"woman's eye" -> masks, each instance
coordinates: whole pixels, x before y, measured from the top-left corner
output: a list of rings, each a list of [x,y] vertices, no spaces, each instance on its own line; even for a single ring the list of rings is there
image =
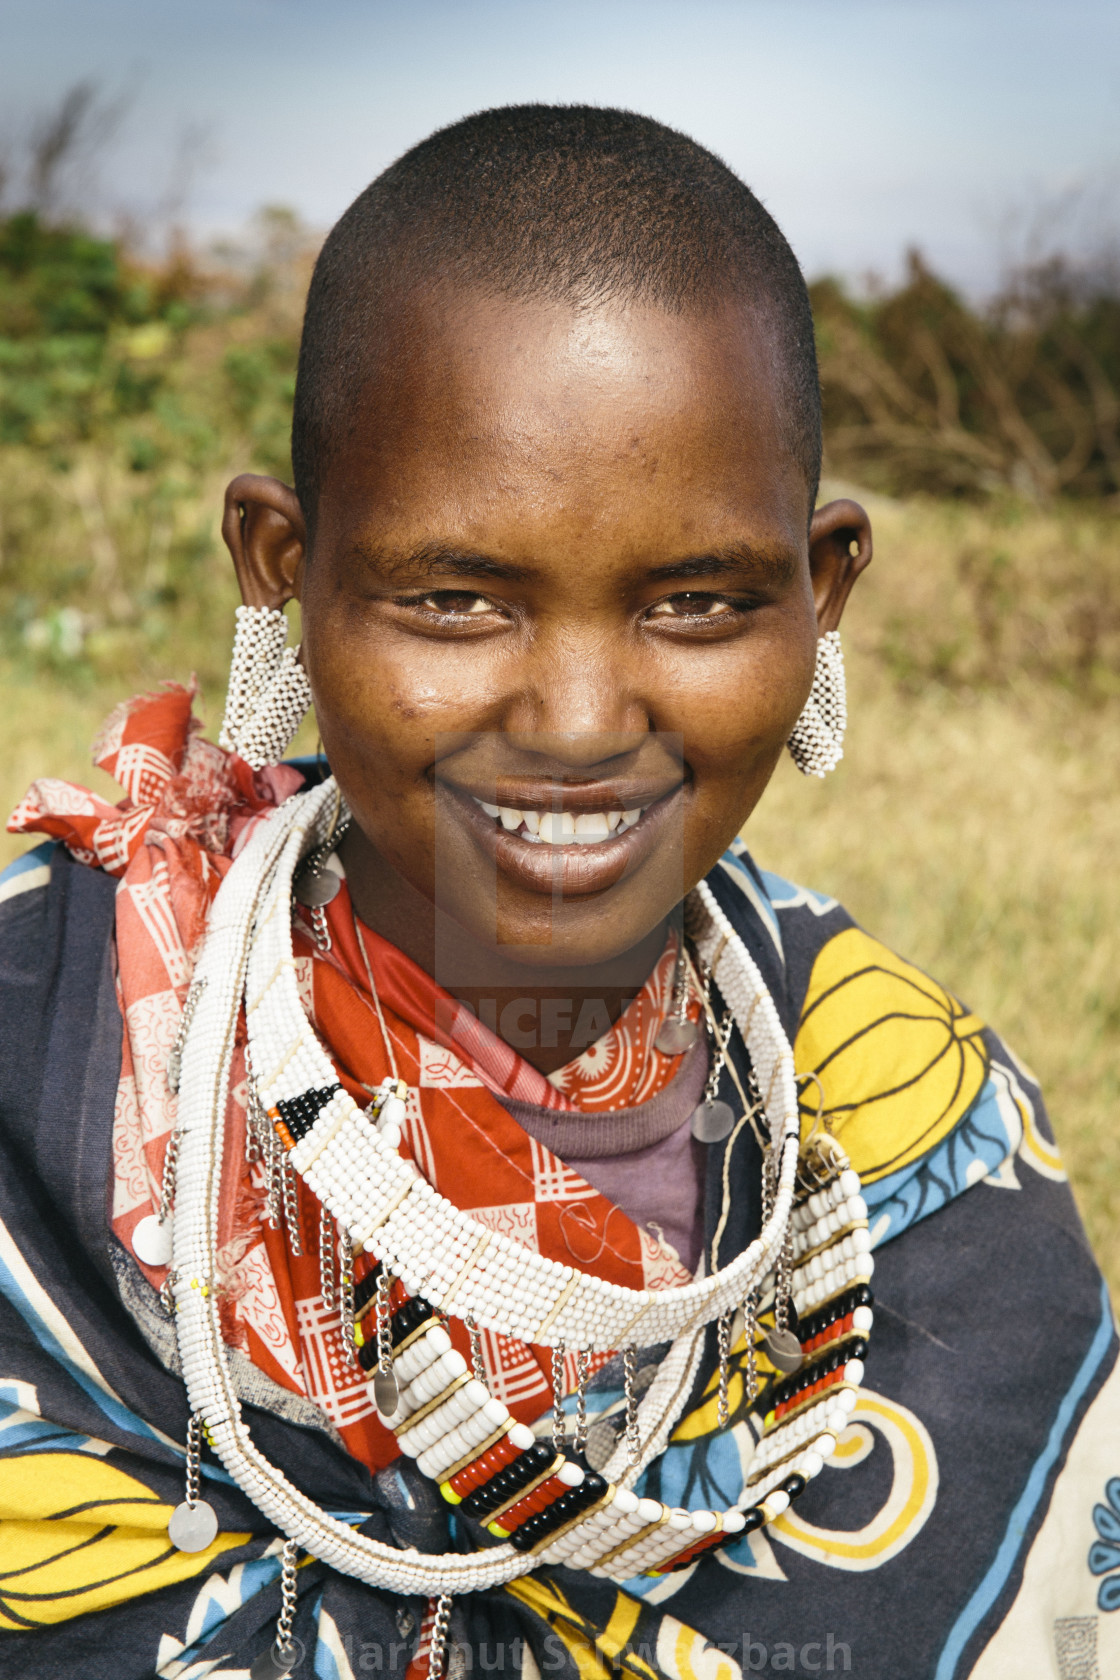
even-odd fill
[[[419,604],[429,611],[445,616],[478,616],[493,611],[493,605],[487,598],[469,592],[459,591],[438,591],[423,597]]]
[[[730,614],[735,610],[726,598],[698,592],[687,592],[672,596],[656,604],[651,610],[650,616],[690,619],[707,619]]]

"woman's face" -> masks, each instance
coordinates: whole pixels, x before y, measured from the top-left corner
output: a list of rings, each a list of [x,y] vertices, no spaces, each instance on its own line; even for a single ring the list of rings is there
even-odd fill
[[[303,648],[324,748],[365,842],[358,856],[373,901],[397,882],[439,906],[472,943],[542,967],[599,965],[641,943],[717,860],[758,801],[810,690],[818,631],[834,626],[853,578],[871,553],[865,515],[849,502],[817,514],[810,544],[806,482],[783,437],[768,341],[735,305],[701,317],[621,305],[582,310],[459,294],[417,301],[399,313],[377,373],[321,482],[312,552],[288,570],[303,610]]]

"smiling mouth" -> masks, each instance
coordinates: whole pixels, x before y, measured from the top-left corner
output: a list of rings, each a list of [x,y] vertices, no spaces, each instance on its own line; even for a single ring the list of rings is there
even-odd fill
[[[535,789],[510,787],[506,797],[521,795],[523,804],[507,805],[486,799],[478,792],[444,781],[443,786],[482,851],[496,867],[497,878],[534,894],[571,899],[600,894],[640,871],[656,852],[674,856],[679,852],[684,803],[684,783],[665,788],[647,784],[644,788],[583,783]],[[592,801],[603,801],[597,810]]]
[[[471,795],[473,801],[494,823],[496,829],[533,844],[543,844],[555,847],[600,845],[620,838],[639,823],[647,807],[637,807],[624,811],[579,812],[516,808],[492,804]]]

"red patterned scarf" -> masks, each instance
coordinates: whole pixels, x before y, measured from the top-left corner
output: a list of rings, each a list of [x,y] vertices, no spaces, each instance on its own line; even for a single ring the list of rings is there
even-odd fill
[[[498,1100],[502,1094],[554,1108],[600,1111],[644,1102],[671,1079],[681,1059],[658,1053],[652,1041],[669,1004],[674,956],[671,945],[615,1027],[559,1072],[546,1079],[399,950],[356,922],[345,885],[327,911],[332,950],[324,956],[301,921],[294,928],[297,968],[304,1004],[350,1093],[362,1102],[392,1069],[367,976],[372,972],[397,1067],[410,1088],[402,1147],[434,1187],[481,1222],[563,1262],[630,1287],[661,1288],[688,1278],[676,1257],[518,1125]],[[119,877],[115,948],[124,1040],[114,1128],[113,1230],[126,1249],[140,1220],[158,1207],[164,1155],[176,1117],[176,1100],[167,1090],[166,1065],[210,905],[231,862],[256,824],[300,784],[288,766],[254,775],[242,761],[201,740],[191,713],[192,691],[172,686],[118,708],[95,745],[95,763],[115,776],[127,794],[118,807],[64,781],[36,782],[8,824],[14,832],[46,832],[63,841],[74,856]],[[226,1162],[219,1225],[219,1286],[224,1337],[278,1384],[314,1400],[338,1428],[349,1450],[375,1468],[395,1457],[396,1441],[378,1422],[365,1375],[342,1358],[337,1315],[322,1302],[318,1262],[319,1203],[301,1182],[297,1190],[302,1254],[267,1220],[264,1170],[246,1162],[244,1037],[236,1049],[227,1122]],[[484,1332],[483,1353],[493,1391],[521,1420],[534,1421],[551,1400],[551,1352]],[[462,1352],[470,1352],[466,1326],[453,1320],[450,1333]],[[166,1271],[144,1266],[145,1275],[158,1288]],[[574,1350],[566,1385],[575,1387]]]

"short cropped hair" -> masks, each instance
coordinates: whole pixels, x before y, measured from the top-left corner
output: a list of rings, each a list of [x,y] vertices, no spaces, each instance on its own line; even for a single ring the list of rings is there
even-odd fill
[[[468,287],[518,299],[548,298],[584,306],[616,300],[642,302],[682,314],[734,295],[768,328],[774,348],[782,432],[808,484],[810,512],[818,489],[821,457],[821,405],[810,304],[803,276],[788,242],[756,196],[719,158],[688,137],[646,116],[616,109],[582,106],[521,105],[485,110],[445,127],[410,149],[367,187],[332,228],[315,265],[306,305],[293,414],[292,459],[297,495],[312,526],[323,464],[375,369],[381,314],[403,290],[434,284]]]

